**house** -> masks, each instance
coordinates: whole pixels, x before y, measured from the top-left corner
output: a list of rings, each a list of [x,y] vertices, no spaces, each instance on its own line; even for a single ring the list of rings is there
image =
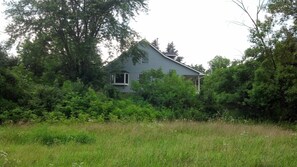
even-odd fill
[[[165,73],[175,70],[177,74],[183,76],[187,79],[191,79],[197,88],[197,92],[201,91],[200,90],[200,80],[204,74],[184,64],[177,61],[173,58],[164,54],[159,50],[150,44],[148,43],[145,45],[138,45],[137,47],[145,52],[145,57],[141,58],[139,62],[133,63],[131,56],[121,61],[121,66],[117,73],[111,73],[111,84],[117,88],[121,92],[132,92],[131,88],[131,84],[133,81],[137,81],[143,72],[153,69],[161,69]]]

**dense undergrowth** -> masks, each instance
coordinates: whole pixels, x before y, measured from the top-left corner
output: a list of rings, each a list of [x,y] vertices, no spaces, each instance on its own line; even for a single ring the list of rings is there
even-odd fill
[[[90,86],[88,86],[79,81],[73,82],[66,80],[60,81],[56,80],[52,83],[45,82],[39,78],[36,79],[30,72],[20,66],[0,71],[5,75],[1,75],[2,83],[0,102],[0,123],[35,122],[43,122],[41,121],[54,122],[67,121],[67,120],[87,122],[122,121],[144,121],[182,119],[207,120],[205,113],[200,112],[195,103],[196,94],[190,83],[186,82],[182,82],[183,79],[174,73],[169,75],[161,74],[172,80],[180,82],[176,87],[175,91],[171,91],[171,96],[167,96],[171,89],[162,92],[159,89],[159,96],[154,96],[150,95],[150,100],[144,99],[142,95],[134,94],[121,94],[111,87],[96,91]],[[167,83],[161,83],[155,86],[155,88],[162,84],[165,86]],[[183,89],[178,88],[184,85]],[[184,105],[186,100],[187,107]],[[190,92],[185,95],[184,92]],[[156,101],[161,103],[155,104]]]
[[[11,68],[1,69],[0,123],[53,122],[125,122],[146,121],[171,120],[180,119],[200,121],[204,121],[216,119],[232,122],[274,121],[267,119],[257,119],[247,116],[246,112],[228,109],[222,112],[218,109],[216,113],[206,105],[211,102],[206,98],[205,94],[197,94],[191,82],[185,80],[174,72],[167,74],[162,73],[161,69],[148,71],[143,74],[144,77],[138,82],[133,83],[134,94],[122,94],[112,87],[108,86],[103,89],[95,89],[91,86],[78,81],[73,82],[62,78],[57,78],[51,82],[44,77],[35,77],[32,73],[21,66],[16,66]],[[215,102],[211,108],[216,108]],[[170,83],[178,83],[171,86]]]

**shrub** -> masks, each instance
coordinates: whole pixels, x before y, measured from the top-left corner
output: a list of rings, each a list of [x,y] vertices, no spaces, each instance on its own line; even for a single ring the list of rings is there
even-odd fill
[[[10,122],[14,123],[21,122],[26,122],[33,121],[37,119],[37,116],[30,110],[26,110],[22,108],[18,107],[11,110],[5,111],[1,113],[0,114],[0,122]]]
[[[57,111],[52,111],[54,112],[44,112],[43,115],[45,121],[53,123],[61,122],[65,120],[66,120],[66,116],[61,112]]]
[[[150,121],[155,120],[157,117],[158,113],[152,106],[148,104],[144,105],[139,105],[135,104],[130,100],[119,100],[114,102],[115,107],[111,113],[113,115],[117,117],[118,119],[128,121],[145,121],[143,120]]]
[[[37,84],[39,85],[35,85],[34,91],[32,93],[32,98],[29,102],[29,107],[33,110],[34,110],[37,115],[42,116],[44,112],[52,112],[58,103],[62,100],[63,96],[61,89],[60,89],[57,87],[45,85],[41,85]]]
[[[32,82],[30,89],[26,86],[24,91],[27,96],[22,103],[17,102],[1,97],[0,98],[1,105],[0,116],[0,123],[7,122],[11,122],[15,123],[20,122],[34,121],[35,122],[44,121],[52,123],[67,121],[67,120],[83,122],[90,121],[96,121],[101,122],[106,121],[148,121],[181,118],[190,118],[191,113],[187,116],[183,116],[192,105],[195,105],[194,101],[195,91],[191,86],[189,82],[185,81],[174,73],[167,75],[155,71],[156,78],[163,79],[155,83],[153,81],[151,85],[161,88],[146,96],[149,100],[144,100],[144,96],[137,96],[137,98],[127,96],[123,99],[117,98],[116,99],[108,98],[103,92],[97,92],[93,89],[87,87],[79,81],[75,82],[65,81],[60,88],[58,85],[54,86]],[[176,82],[178,85],[169,89],[166,88],[169,82]],[[20,105],[26,101],[27,101],[27,105]],[[20,83],[24,82],[20,78]]]
[[[193,108],[185,110],[182,112],[185,113],[181,116],[185,119],[197,121],[205,121],[209,120],[210,116],[210,115],[205,112],[203,112],[197,109]]]
[[[34,140],[39,142],[44,145],[50,146],[53,145],[66,144],[70,142],[73,142],[81,144],[89,144],[95,142],[95,138],[92,136],[88,134],[82,133],[75,133],[71,134],[67,133],[68,134],[63,133],[59,133],[51,131],[45,128],[44,128],[41,130],[37,131],[37,132],[33,137]]]
[[[157,107],[164,107],[178,111],[178,110],[183,109],[187,109],[195,107],[195,101],[196,91],[193,84],[190,81],[186,80],[182,77],[177,75],[175,71],[173,71],[168,74],[164,74],[161,69],[157,70],[151,70],[143,73],[139,81],[132,84],[132,89],[140,96],[146,101],[153,105]]]

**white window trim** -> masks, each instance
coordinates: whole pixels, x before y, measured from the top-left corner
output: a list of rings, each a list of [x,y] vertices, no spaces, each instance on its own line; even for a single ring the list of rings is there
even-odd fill
[[[116,83],[116,75],[118,74],[115,74],[111,75],[111,77],[112,85],[116,85],[123,86],[121,85],[128,86],[129,84],[129,73],[117,73],[123,75],[124,75],[124,83]]]

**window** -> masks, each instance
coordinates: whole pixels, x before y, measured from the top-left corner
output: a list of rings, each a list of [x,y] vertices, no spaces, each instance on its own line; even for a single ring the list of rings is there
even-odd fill
[[[129,83],[129,74],[127,73],[121,73],[119,74],[115,74],[111,76],[111,83],[114,85],[128,85]]]
[[[149,60],[147,56],[143,57],[142,58],[142,63],[149,63]]]

